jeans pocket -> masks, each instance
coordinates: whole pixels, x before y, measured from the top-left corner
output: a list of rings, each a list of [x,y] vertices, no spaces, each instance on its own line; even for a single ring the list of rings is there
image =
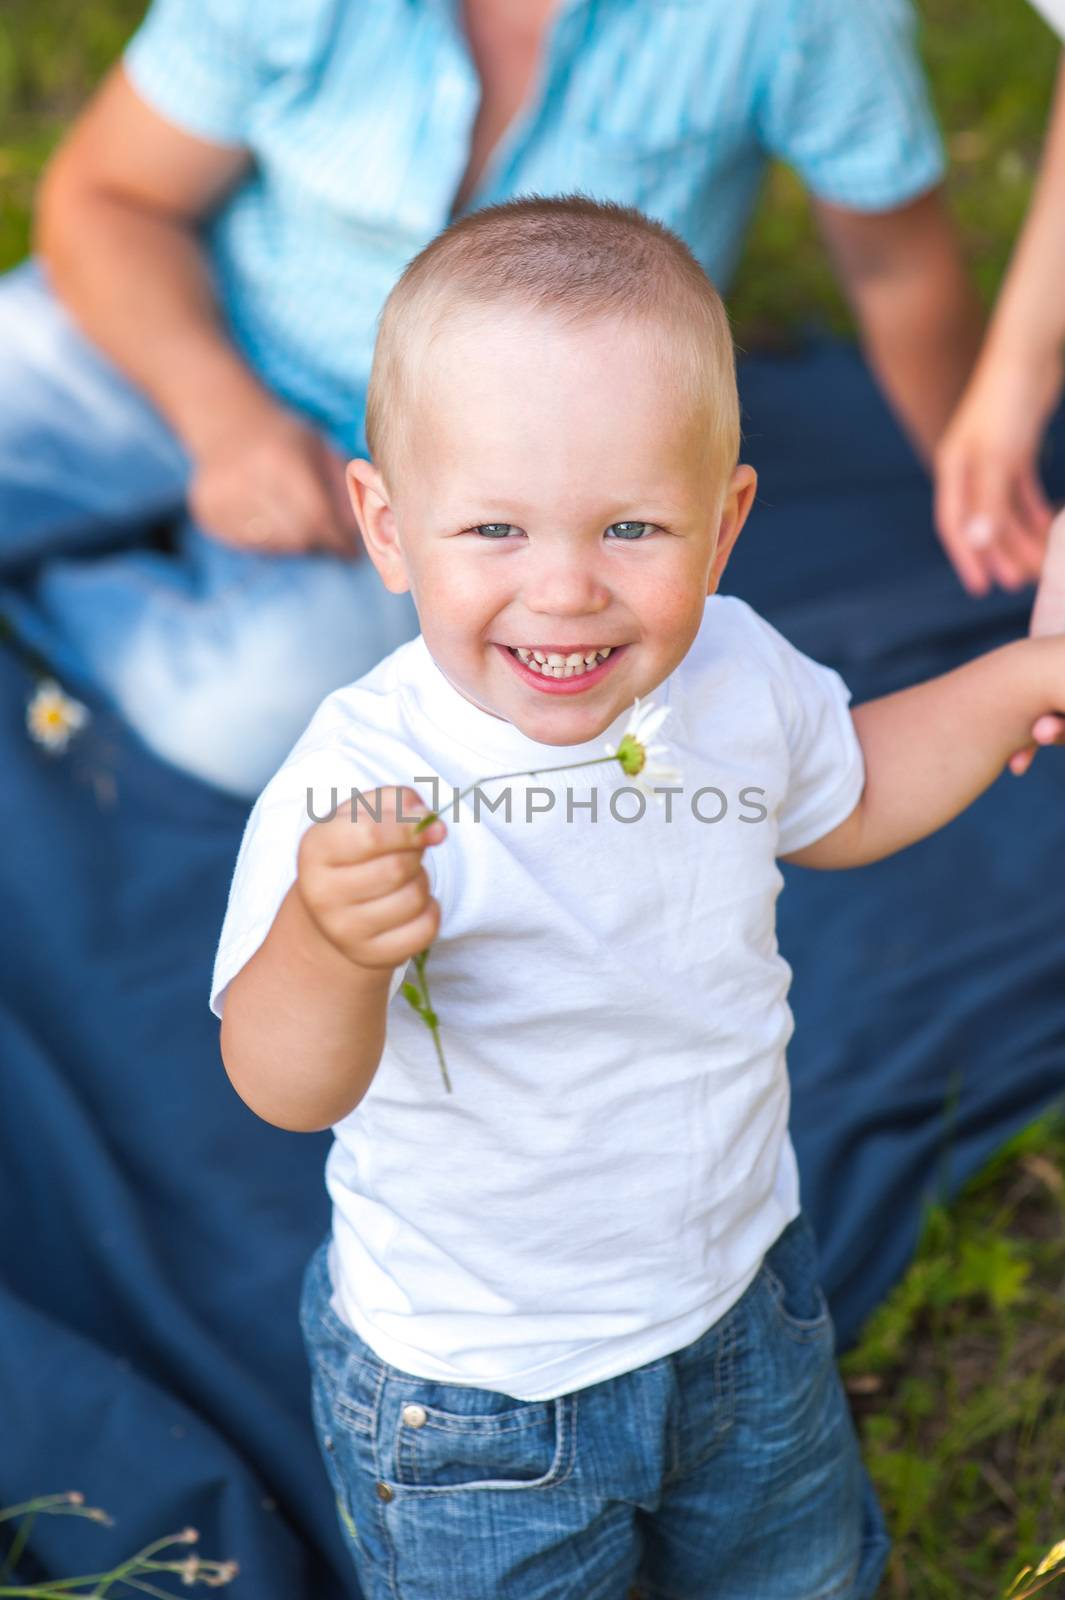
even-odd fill
[[[575,1447],[576,1397],[571,1395],[540,1401],[521,1401],[500,1392],[430,1384],[419,1387],[405,1379],[386,1383],[382,1406],[382,1439],[390,1439],[393,1482],[407,1492],[435,1494],[482,1489],[500,1490],[543,1489],[561,1482],[572,1470]]]
[[[337,1458],[336,1427],[336,1392],[320,1368],[312,1369],[311,1396],[311,1409],[321,1455],[333,1494],[340,1523],[348,1539],[357,1550],[361,1550],[358,1529],[353,1513],[351,1497],[351,1485],[346,1479]]]
[[[783,1232],[764,1259],[762,1271],[778,1323],[790,1337],[800,1342],[812,1342],[834,1334],[830,1309],[819,1281],[816,1243],[812,1229],[804,1215],[800,1214]]]

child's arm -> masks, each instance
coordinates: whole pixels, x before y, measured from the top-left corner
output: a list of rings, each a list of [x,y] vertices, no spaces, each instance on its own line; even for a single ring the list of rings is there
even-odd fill
[[[297,878],[287,894],[262,945],[228,985],[222,1019],[221,1048],[226,1072],[241,1098],[260,1118],[292,1131],[321,1131],[353,1111],[367,1091],[382,1057],[391,979],[395,969],[432,943],[439,927],[439,904],[431,896],[422,858],[426,846],[439,842],[447,832],[441,821],[415,835],[413,818],[426,809],[412,789],[399,790],[405,811],[381,806],[381,821],[361,812],[355,823],[343,809],[330,821],[310,826],[300,842]]]
[[[856,707],[852,715],[865,760],[866,783],[859,803],[845,821],[814,843],[781,858],[791,863],[818,868],[841,868],[865,864],[894,853],[944,826],[981,794],[1001,772],[1010,756],[1029,741],[1033,724],[1043,714],[1065,706],[1065,636],[1022,639],[991,652],[947,674]]]

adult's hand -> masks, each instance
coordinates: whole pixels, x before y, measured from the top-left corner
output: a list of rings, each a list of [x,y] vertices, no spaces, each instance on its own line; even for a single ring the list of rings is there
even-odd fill
[[[1039,481],[1038,458],[1046,427],[1062,390],[1063,365],[1055,349],[1048,349],[1035,358],[1004,360],[985,354],[935,454],[935,514],[940,539],[961,581],[972,595],[984,595],[995,582],[1013,590],[1037,579],[1042,571],[1053,513]]]
[[[1065,509],[1051,525],[1042,574],[1032,613],[1029,630],[1031,635],[1065,634]],[[1033,743],[1014,754],[1009,761],[1010,770],[1019,776],[1027,771],[1040,746],[1065,743],[1065,716],[1046,714],[1038,718],[1032,729]]]
[[[229,544],[267,554],[300,553],[321,550],[350,559],[362,554],[362,542],[346,490],[344,462],[322,435],[287,410],[269,403],[257,414],[223,423],[194,449],[188,497],[190,511],[204,531]]]
[[[231,341],[219,309],[201,227],[252,169],[249,149],[198,138],[165,119],[138,95],[120,63],[105,79],[49,164],[37,201],[35,241],[55,288],[89,336],[149,395],[181,441],[192,463],[191,511],[206,531],[231,544],[279,553],[323,549],[353,557],[362,548],[344,486],[343,463],[324,439],[267,391]]]

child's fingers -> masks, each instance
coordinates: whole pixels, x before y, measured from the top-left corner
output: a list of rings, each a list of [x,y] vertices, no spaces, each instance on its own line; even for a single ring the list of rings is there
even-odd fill
[[[1038,717],[1032,728],[1033,742],[1010,756],[1009,764],[1010,770],[1016,775],[1022,775],[1027,772],[1040,748],[1058,744],[1065,743],[1065,717],[1051,712]]]
[[[409,960],[412,956],[432,945],[439,931],[441,913],[439,903],[431,898],[425,908],[416,917],[402,925],[363,940],[359,956],[360,964],[371,968],[388,967],[395,968]]]
[[[426,846],[440,841],[446,833],[445,825],[439,820],[427,828],[416,832],[416,822],[430,809],[412,788],[389,787],[365,794],[354,808],[346,801],[341,802],[334,818],[320,825],[321,840],[314,845],[323,861],[331,865],[348,864],[398,852],[422,852]]]
[[[424,912],[432,898],[426,873],[422,873],[388,894],[348,905],[336,913],[336,924],[346,941],[362,943],[403,927],[417,918]]]
[[[392,894],[420,876],[426,877],[421,851],[403,850],[357,862],[343,862],[330,866],[329,897],[338,905],[354,905],[379,900]]]
[[[1048,713],[1039,717],[1033,727],[1033,737],[1039,745],[1044,746],[1062,743],[1065,739],[1065,717],[1054,713]]]

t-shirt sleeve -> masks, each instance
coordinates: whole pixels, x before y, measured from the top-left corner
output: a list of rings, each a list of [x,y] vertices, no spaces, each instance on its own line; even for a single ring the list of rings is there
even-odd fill
[[[228,984],[253,956],[263,942],[297,874],[299,844],[305,831],[317,821],[327,819],[335,799],[343,811],[350,808],[351,787],[367,790],[375,785],[352,782],[338,786],[336,760],[323,764],[321,753],[283,766],[259,796],[245,826],[231,882],[226,909],[215,958],[210,995],[210,1010],[221,1019]],[[423,856],[433,894],[438,892],[436,852],[430,846]],[[406,964],[397,968],[390,983],[389,1000],[397,992],[406,971]]]
[[[828,202],[859,210],[888,210],[903,204],[936,185],[945,171],[944,151],[915,42],[916,16],[910,0],[784,0],[781,32],[767,56],[759,107],[759,128],[765,148],[798,171],[811,193]]]
[[[745,606],[742,614],[754,631],[753,644],[770,679],[771,691],[787,744],[788,777],[777,813],[778,832],[777,855],[786,855],[803,848],[826,835],[846,819],[858,803],[865,785],[864,757],[850,711],[851,691],[838,672],[801,652],[750,607]]]
[[[123,65],[132,86],[159,115],[195,136],[223,144],[245,144],[250,108],[262,86],[264,71],[260,56],[264,22],[261,16],[257,28],[255,0],[153,0],[145,18],[124,51]]]

